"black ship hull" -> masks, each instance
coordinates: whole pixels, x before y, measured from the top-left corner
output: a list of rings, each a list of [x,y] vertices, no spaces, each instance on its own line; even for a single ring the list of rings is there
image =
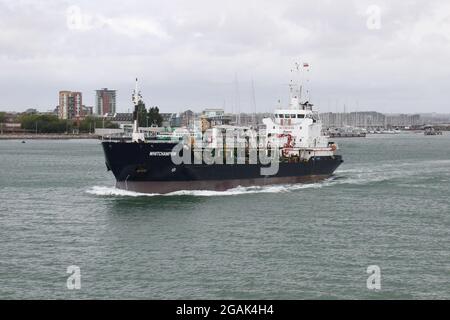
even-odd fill
[[[176,165],[172,162],[170,154],[176,143],[134,143],[106,141],[101,143],[104,150],[107,168],[112,171],[116,179],[116,188],[145,193],[167,193],[180,190],[214,190],[221,191],[241,186],[245,187],[278,184],[285,184],[311,182],[321,180],[330,176],[343,161],[341,156],[311,157],[307,162],[280,162],[278,170],[276,174],[268,176],[261,176],[261,168],[266,166],[259,164],[185,164]]]

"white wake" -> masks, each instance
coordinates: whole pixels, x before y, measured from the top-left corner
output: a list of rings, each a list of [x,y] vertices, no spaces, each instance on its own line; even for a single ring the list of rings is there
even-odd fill
[[[397,179],[402,179],[420,174],[424,174],[427,170],[438,170],[439,168],[435,166],[422,166],[420,171],[417,170],[417,163],[413,162],[409,163],[395,163],[381,164],[372,168],[361,166],[351,168],[339,169],[336,171],[334,176],[319,182],[313,183],[275,185],[244,187],[238,187],[224,191],[194,190],[182,190],[165,194],[152,193],[152,194],[129,191],[107,186],[94,186],[88,189],[86,192],[93,195],[102,196],[145,197],[160,196],[197,196],[201,197],[220,196],[230,196],[260,193],[284,193],[304,189],[310,189],[328,187],[343,185],[365,185]]]
[[[279,185],[258,186],[244,187],[238,187],[223,191],[197,190],[182,190],[164,194],[152,193],[142,193],[119,189],[115,187],[99,186],[94,186],[88,189],[86,192],[93,195],[102,196],[113,196],[136,197],[140,197],[144,196],[148,197],[157,196],[202,196],[206,197],[215,196],[230,196],[246,194],[265,193],[280,193],[291,192],[296,190],[314,188],[321,188],[327,184],[332,183],[332,179],[327,179],[322,182],[305,184]]]

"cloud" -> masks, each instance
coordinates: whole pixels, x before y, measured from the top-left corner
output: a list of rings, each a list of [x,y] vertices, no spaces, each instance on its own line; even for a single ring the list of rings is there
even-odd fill
[[[66,9],[66,20],[68,29],[75,31],[91,31],[94,29],[109,28],[112,32],[133,38],[137,38],[145,36],[153,36],[162,39],[168,39],[169,37],[158,22],[150,18],[145,19],[137,17],[123,15],[116,17],[106,17],[102,15],[95,15],[83,12],[79,6],[73,5]]]
[[[31,106],[47,109],[57,103],[57,93],[61,88],[83,90],[83,101],[94,104],[93,90],[102,87],[118,88],[119,109],[128,110],[133,77],[138,76],[143,80],[143,91],[150,104],[158,104],[164,110],[179,110],[187,106],[199,110],[204,107],[226,105],[229,109],[235,102],[235,76],[238,75],[242,109],[251,110],[251,79],[255,84],[258,106],[262,110],[270,110],[279,98],[286,101],[290,67],[294,61],[308,61],[311,65],[311,90],[316,101],[324,104],[321,109],[347,100],[363,109],[399,112],[418,112],[424,108],[424,101],[428,101],[436,111],[447,111],[450,93],[443,89],[450,85],[450,67],[447,62],[450,51],[450,6],[443,0],[428,2],[423,0],[387,1],[335,1],[326,0],[306,1],[228,1],[224,2],[200,0],[187,1],[132,1],[125,4],[117,0],[95,2],[87,1],[0,1],[0,108],[21,109]],[[370,6],[379,8],[379,28],[370,28],[369,20],[374,13]],[[16,96],[25,90],[31,94]]]

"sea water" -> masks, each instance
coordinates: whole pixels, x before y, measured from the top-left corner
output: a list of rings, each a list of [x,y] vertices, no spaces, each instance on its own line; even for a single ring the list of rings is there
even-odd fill
[[[107,172],[100,142],[95,140],[29,140],[24,144],[17,140],[0,142],[0,299],[40,298],[49,299],[120,299],[340,299],[450,299],[450,135],[432,136],[411,133],[394,135],[371,135],[366,138],[336,139],[345,161],[331,178],[318,183],[242,188],[237,188],[222,192],[206,191],[179,191],[164,195],[135,193],[114,188],[114,179],[111,172]],[[369,287],[367,268],[378,265],[380,290]],[[78,268],[79,288],[70,287],[73,267]]]

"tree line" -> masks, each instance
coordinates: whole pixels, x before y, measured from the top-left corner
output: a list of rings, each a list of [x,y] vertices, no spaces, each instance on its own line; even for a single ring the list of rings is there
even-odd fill
[[[108,120],[105,120],[93,117],[87,117],[80,121],[68,120],[63,120],[54,115],[45,115],[23,114],[19,117],[19,121],[21,124],[21,128],[30,132],[43,133],[70,133],[76,130],[81,133],[93,132],[95,128],[118,128],[120,126]]]
[[[159,109],[157,106],[153,107],[150,107],[148,111],[144,103],[141,99],[138,103],[137,110],[138,114],[138,123],[139,127],[148,127],[153,125],[160,126],[162,125],[163,119],[161,115],[159,113]]]
[[[18,119],[21,124],[21,128],[29,132],[44,133],[70,133],[75,130],[81,133],[85,133],[94,132],[94,128],[119,128],[119,125],[108,120],[97,117],[91,116],[86,117],[82,120],[78,121],[74,120],[66,120],[60,119],[55,115],[43,114],[45,115],[33,114],[21,114]],[[158,126],[162,126],[163,118],[159,113],[159,109],[157,106],[147,109],[144,102],[141,100],[138,105],[137,111],[139,126],[142,127],[146,127],[154,125]],[[0,123],[4,122],[6,116],[6,112],[0,112]]]

